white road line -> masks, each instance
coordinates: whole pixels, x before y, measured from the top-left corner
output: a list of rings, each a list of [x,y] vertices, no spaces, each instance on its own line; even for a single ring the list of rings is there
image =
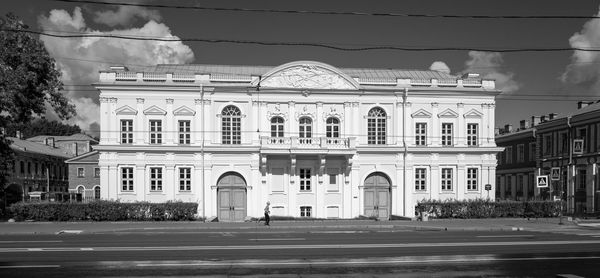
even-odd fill
[[[315,234],[348,234],[365,233],[370,233],[370,231],[311,231],[308,233]]]
[[[600,236],[600,232],[596,232],[594,233],[579,233],[575,235],[582,236]]]
[[[112,252],[131,251],[191,251],[214,250],[276,250],[299,249],[360,249],[383,248],[405,248],[428,247],[470,247],[493,246],[554,245],[591,244],[600,244],[600,240],[571,240],[567,241],[533,241],[493,242],[460,242],[438,243],[408,243],[386,244],[327,244],[317,245],[313,244],[303,245],[239,245],[221,246],[217,245],[209,246],[160,246],[138,247],[94,247],[92,251],[108,251]],[[49,247],[47,248],[0,248],[0,253],[31,252],[68,252],[81,251],[82,247]]]
[[[61,266],[59,265],[17,265],[15,266],[0,266],[0,269],[20,268],[58,268]]]
[[[60,240],[49,240],[47,241],[0,241],[0,244],[7,243],[60,243],[64,241]]]
[[[56,234],[80,234],[84,231],[80,230],[62,230],[55,233]]]
[[[266,238],[262,239],[248,239],[251,241],[298,241],[307,240],[304,238]]]
[[[480,236],[476,236],[476,237],[481,238],[507,238],[524,237],[533,237],[536,235],[484,235]]]

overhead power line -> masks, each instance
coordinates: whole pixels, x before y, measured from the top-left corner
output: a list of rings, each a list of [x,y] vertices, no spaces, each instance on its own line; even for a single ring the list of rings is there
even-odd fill
[[[482,19],[598,19],[600,16],[561,15],[464,15],[442,14],[423,14],[401,13],[386,13],[364,12],[342,11],[312,10],[298,10],[276,9],[239,8],[210,7],[192,6],[153,4],[146,4],[119,2],[78,0],[52,0],[57,2],[78,3],[105,5],[130,6],[153,8],[163,8],[178,9],[212,11],[239,12],[262,13],[306,14],[321,15],[367,16],[378,17],[394,17],[417,18],[427,18]]]
[[[353,52],[377,50],[415,51],[469,51],[492,52],[506,53],[525,52],[548,52],[571,51],[577,51],[600,52],[599,48],[560,47],[556,48],[482,48],[460,47],[435,47],[421,48],[393,46],[348,47],[339,46],[328,44],[304,42],[278,42],[245,40],[217,39],[189,38],[179,38],[175,37],[169,38],[152,38],[131,36],[112,34],[84,34],[62,35],[23,29],[10,29],[2,28],[0,31],[22,33],[27,33],[59,38],[103,38],[148,41],[175,42],[191,42],[222,43],[245,44],[268,46],[299,46],[316,47],[342,51],[349,51]]]

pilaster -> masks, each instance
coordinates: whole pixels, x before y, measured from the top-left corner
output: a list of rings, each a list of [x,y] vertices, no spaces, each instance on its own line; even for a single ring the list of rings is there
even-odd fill
[[[134,143],[138,145],[141,145],[145,143],[145,138],[148,130],[145,123],[145,114],[143,113],[144,109],[144,102],[145,102],[144,98],[136,98],[136,102],[137,102],[136,106],[137,112],[133,129],[134,135]]]
[[[174,138],[177,133],[177,126],[175,122],[174,121],[173,108],[173,104],[174,100],[169,98],[167,99],[166,100],[166,119],[165,128],[163,134],[165,134],[165,140],[166,145],[173,145],[176,143],[175,142]]]

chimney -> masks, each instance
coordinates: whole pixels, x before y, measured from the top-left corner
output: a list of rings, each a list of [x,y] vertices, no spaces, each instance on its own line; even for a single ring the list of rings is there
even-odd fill
[[[531,119],[531,127],[538,126],[536,125],[540,124],[540,117],[536,116],[532,116]]]
[[[505,126],[505,132],[507,133],[511,133],[513,131],[512,126],[513,125],[507,124]]]
[[[577,103],[577,109],[580,109],[585,107],[589,105],[594,103],[595,102],[579,101]]]
[[[52,137],[47,137],[46,140],[46,145],[51,147],[55,147],[54,140],[54,138]]]
[[[552,120],[556,118],[558,114],[556,113],[550,113],[548,116],[549,120]]]
[[[529,128],[529,122],[526,120],[521,120],[520,123],[520,128],[521,130]]]
[[[547,116],[546,115],[542,115],[541,117],[540,115],[540,123],[543,123],[547,121]]]

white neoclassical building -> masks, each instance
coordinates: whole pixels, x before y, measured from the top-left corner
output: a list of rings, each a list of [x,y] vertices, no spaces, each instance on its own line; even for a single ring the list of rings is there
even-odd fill
[[[100,81],[94,86],[100,91],[101,111],[101,138],[98,147],[102,198],[126,201],[164,202],[170,200],[198,202],[200,215],[206,217],[217,216],[220,221],[240,221],[249,216],[260,216],[267,201],[271,203],[273,215],[326,218],[353,218],[362,215],[389,219],[391,215],[414,216],[414,206],[421,199],[454,199],[487,198],[489,191],[495,192],[496,153],[501,150],[494,143],[494,99],[499,92],[492,80],[482,80],[475,73],[459,77],[434,71],[352,68],[337,68],[320,62],[298,61],[275,67],[214,65],[161,65],[140,71],[131,71],[121,66],[100,73]]]

